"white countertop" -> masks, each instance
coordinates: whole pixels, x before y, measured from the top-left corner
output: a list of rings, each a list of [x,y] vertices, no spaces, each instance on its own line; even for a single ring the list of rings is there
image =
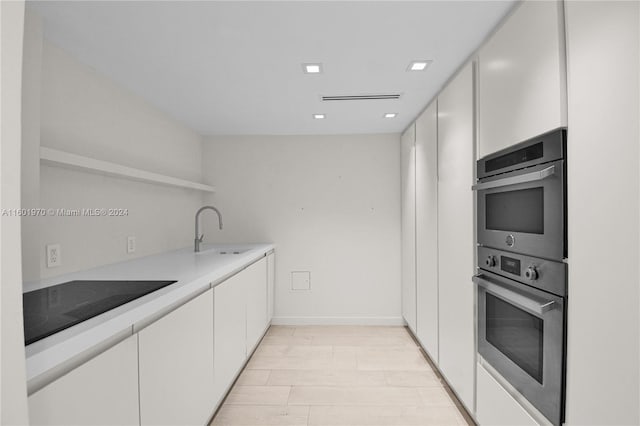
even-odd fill
[[[247,244],[203,245],[201,253],[194,253],[192,249],[183,249],[77,272],[24,285],[24,292],[46,287],[73,280],[176,280],[177,282],[34,343],[26,347],[26,365],[27,381],[31,388],[42,386],[33,383],[42,382],[44,376],[49,376],[66,364],[69,370],[68,364],[75,359],[110,340],[134,334],[138,330],[252,263],[274,249],[274,244]],[[240,255],[231,253],[240,250]],[[219,254],[224,250],[229,254]]]

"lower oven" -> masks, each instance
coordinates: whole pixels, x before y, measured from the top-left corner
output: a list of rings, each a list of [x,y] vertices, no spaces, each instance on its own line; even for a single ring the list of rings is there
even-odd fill
[[[565,297],[542,290],[506,277],[510,274],[514,275],[514,261],[523,271],[522,276],[531,276],[531,270],[541,278],[564,270],[562,263],[549,265],[550,261],[541,261],[541,266],[529,265],[510,253],[504,253],[509,255],[494,255],[492,262],[499,273],[482,270],[473,279],[477,286],[478,326],[477,342],[479,355],[551,422],[556,425],[562,424],[564,413],[565,337],[566,330]],[[505,268],[511,272],[502,272],[503,262]]]

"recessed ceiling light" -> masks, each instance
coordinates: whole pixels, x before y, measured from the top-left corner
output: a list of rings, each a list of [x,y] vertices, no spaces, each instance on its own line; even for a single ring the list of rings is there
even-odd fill
[[[430,60],[414,60],[416,61],[412,61],[407,69],[407,71],[424,71],[429,66],[432,61]]]
[[[304,73],[309,74],[317,74],[322,73],[322,64],[320,63],[304,63],[303,65],[302,63]]]
[[[313,114],[313,118],[316,119],[325,119],[326,117],[326,115],[324,114]]]
[[[384,118],[395,118],[397,115],[397,113],[385,113],[384,116]]]

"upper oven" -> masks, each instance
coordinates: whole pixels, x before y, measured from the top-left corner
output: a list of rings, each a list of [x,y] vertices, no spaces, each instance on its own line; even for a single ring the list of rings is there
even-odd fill
[[[566,184],[565,171],[566,129],[558,129],[482,158],[477,163],[477,171],[478,183],[472,187],[477,193],[477,228],[478,244],[499,249],[545,258],[560,260],[567,257],[566,242]]]

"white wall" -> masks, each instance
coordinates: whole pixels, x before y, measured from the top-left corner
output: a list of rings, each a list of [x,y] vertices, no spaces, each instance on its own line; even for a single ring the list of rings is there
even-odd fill
[[[640,22],[640,3],[601,1],[595,2],[568,1],[566,5],[568,68],[568,245],[569,263],[567,394],[566,423],[579,425],[598,424],[639,424],[639,361],[640,339],[638,294],[640,278],[637,265],[640,254],[638,218],[639,214],[639,147],[640,131],[638,127],[640,112],[640,43],[638,37]]]
[[[203,216],[205,242],[274,242],[277,246],[276,262],[275,323],[338,323],[401,324],[400,303],[400,178],[399,135],[310,136],[257,136],[211,137],[206,139],[203,149],[203,171],[207,183],[216,185],[218,191],[206,201],[221,209],[225,228],[219,232],[214,215],[207,211]],[[291,271],[311,271],[311,291],[290,291]]]
[[[202,138],[196,133],[162,113],[73,58],[69,54],[45,40],[42,50],[41,126],[40,145],[189,180],[201,180],[201,160]],[[132,181],[43,165],[40,169],[40,208],[129,208],[128,217],[45,217],[39,221],[40,265],[39,274],[42,278],[192,245],[194,216],[203,199],[201,192]],[[45,244],[61,243],[63,266],[47,269],[45,261]],[[126,254],[126,239],[129,235],[137,237],[136,254]],[[27,279],[38,279],[37,272],[30,268]]]
[[[0,424],[12,425],[28,423],[22,312],[21,296],[22,292],[20,224],[20,217],[2,215],[0,222],[0,319],[1,326],[0,341]],[[0,72],[1,106],[0,185],[0,208],[5,209],[17,208],[20,204],[21,101],[24,10],[24,1],[2,1],[0,5],[1,68]]]

